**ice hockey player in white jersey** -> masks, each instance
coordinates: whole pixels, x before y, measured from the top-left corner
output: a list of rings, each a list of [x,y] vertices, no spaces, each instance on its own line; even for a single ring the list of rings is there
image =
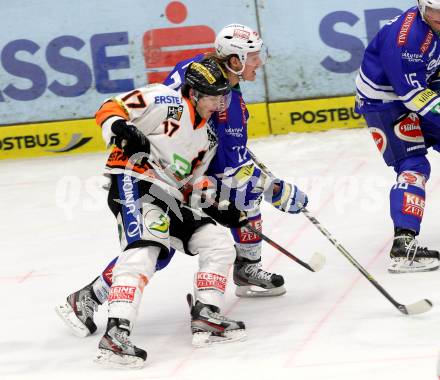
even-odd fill
[[[104,103],[95,116],[106,142],[116,144],[107,161],[106,172],[111,178],[108,200],[109,206],[116,218],[122,251],[113,269],[112,285],[108,294],[109,315],[106,331],[99,343],[97,362],[113,366],[130,367],[141,367],[147,358],[146,351],[136,346],[129,340],[144,288],[152,279],[158,259],[165,259],[169,253],[171,238],[174,246],[191,255],[199,254],[199,268],[194,277],[194,296],[188,295],[187,299],[191,307],[191,327],[193,334],[193,344],[201,346],[215,342],[242,340],[246,337],[244,322],[228,319],[220,313],[229,269],[235,260],[235,250],[225,229],[215,224],[212,219],[192,211],[197,207],[203,207],[203,212],[226,227],[238,227],[247,223],[246,214],[237,210],[231,202],[223,209],[207,201],[197,190],[188,195],[188,189],[196,189],[203,183],[206,198],[212,197],[205,187],[206,179],[203,175],[215,150],[209,139],[206,120],[215,112],[225,106],[231,89],[222,68],[213,58],[191,64],[187,71],[181,92],[177,92],[163,85],[152,85],[118,96]],[[81,327],[74,309],[83,306],[69,301],[57,308],[58,313],[68,325],[81,334]]]
[[[308,196],[296,186],[279,178],[270,180],[252,159],[247,147],[249,113],[240,88],[240,81],[256,81],[257,72],[265,63],[267,56],[265,46],[257,31],[247,26],[239,24],[230,24],[221,29],[215,39],[215,56],[224,63],[227,69],[228,79],[232,89],[230,106],[223,111],[216,113],[209,121],[219,146],[217,152],[210,165],[207,174],[217,179],[217,184],[223,188],[223,193],[229,192],[229,199],[235,203],[237,207],[247,212],[250,221],[256,229],[262,229],[263,223],[260,206],[262,198],[281,211],[293,214],[299,213],[302,207],[307,207]],[[236,285],[236,295],[240,297],[256,297],[279,296],[286,292],[283,276],[263,269],[261,257],[262,251],[262,241],[260,237],[252,233],[246,228],[232,228],[231,232],[236,244],[237,256],[234,266],[233,278]],[[191,62],[203,60],[207,55],[202,53],[189,59],[179,62],[165,80],[164,84],[176,89],[180,87],[186,69]]]

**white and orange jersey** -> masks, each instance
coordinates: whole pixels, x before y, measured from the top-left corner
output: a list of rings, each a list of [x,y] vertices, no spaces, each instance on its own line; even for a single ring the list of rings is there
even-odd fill
[[[106,172],[112,174],[128,173],[136,177],[153,182],[170,192],[175,198],[182,199],[182,184],[187,183],[192,185],[198,181],[205,172],[216,150],[216,144],[210,141],[207,130],[208,126],[204,118],[195,126],[195,109],[188,99],[182,97],[180,93],[160,84],[154,84],[119,95],[105,102],[96,113],[96,123],[102,127],[103,138],[109,146],[112,137],[111,126],[116,119],[125,119],[135,125],[148,139],[150,143],[150,151],[148,163],[131,165],[121,149],[114,147],[107,161]]]

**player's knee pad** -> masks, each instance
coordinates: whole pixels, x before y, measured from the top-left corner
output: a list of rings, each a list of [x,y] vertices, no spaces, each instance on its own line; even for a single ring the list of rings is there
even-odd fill
[[[412,187],[416,187],[425,190],[425,186],[427,178],[421,173],[415,171],[408,170],[401,172],[397,177],[397,186],[403,189],[409,189]]]
[[[109,317],[128,319],[132,324],[135,320],[144,288],[153,275],[155,270],[157,258],[160,252],[160,248],[153,246],[129,249],[120,255],[113,269],[113,282],[108,295],[109,313]]]
[[[431,167],[429,162],[425,155],[419,155],[417,156],[413,156],[400,161],[395,165],[395,169],[396,173],[400,176],[404,172],[415,172],[420,174],[424,176],[426,181],[430,178]]]
[[[151,279],[156,269],[156,263],[160,252],[160,248],[156,246],[144,246],[142,247],[129,249],[121,253],[113,269],[113,285],[115,282],[117,277],[123,275],[131,275],[135,276],[142,275],[149,279]]]
[[[229,268],[233,263],[235,259],[235,251],[232,240],[225,229],[217,225],[211,224],[206,224],[196,230],[189,242],[189,250],[199,255],[199,263],[200,271],[210,271],[217,272],[223,275],[227,275]]]

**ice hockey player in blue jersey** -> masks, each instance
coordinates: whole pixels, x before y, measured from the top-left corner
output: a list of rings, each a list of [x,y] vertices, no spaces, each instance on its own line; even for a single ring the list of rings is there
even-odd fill
[[[227,67],[229,81],[232,87],[232,97],[230,105],[224,112],[216,113],[209,122],[213,134],[218,143],[217,152],[208,170],[207,174],[217,179],[219,192],[233,200],[238,208],[246,210],[250,221],[256,228],[261,228],[261,215],[259,206],[262,196],[280,210],[291,213],[300,212],[300,205],[307,205],[307,196],[296,187],[278,179],[274,181],[269,180],[253,161],[247,151],[247,123],[249,116],[239,85],[240,80],[251,81],[256,80],[256,72],[265,62],[265,51],[262,41],[257,32],[246,26],[238,24],[232,24],[225,27],[218,33],[215,43],[215,55]],[[234,267],[234,281],[237,286],[236,295],[241,297],[272,296],[280,295],[285,293],[284,280],[282,276],[264,270],[261,265],[262,240],[244,227],[231,230],[236,245],[237,257]],[[163,83],[173,88],[179,87],[185,71],[190,62],[202,59],[205,55],[201,54],[191,59],[178,63]]]
[[[440,139],[440,99],[439,93],[440,43],[440,0],[419,0],[417,6],[411,8],[385,25],[367,47],[356,81],[357,93],[356,109],[358,113],[363,114],[373,138],[387,165],[393,167],[396,173],[396,182],[392,187],[390,193],[390,212],[394,226],[394,241],[390,252],[391,262],[388,270],[392,273],[429,271],[439,269],[439,252],[419,246],[415,237],[419,234],[425,206],[425,185],[430,176],[430,164],[426,156],[430,146],[437,150]]]

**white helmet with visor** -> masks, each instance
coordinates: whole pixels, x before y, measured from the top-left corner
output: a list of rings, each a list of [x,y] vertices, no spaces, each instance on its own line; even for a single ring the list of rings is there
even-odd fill
[[[440,10],[440,0],[418,0],[418,7],[423,18],[425,17],[426,8],[428,7],[433,9]]]
[[[237,55],[242,65],[242,69],[237,72],[233,70],[226,64],[226,67],[232,72],[239,75],[243,72],[246,63],[250,63],[248,60],[248,53],[259,52],[259,58],[260,64],[264,64],[267,57],[266,51],[263,48],[263,42],[258,33],[252,29],[242,24],[231,24],[226,26],[217,34],[215,42],[215,48],[217,55],[221,58],[225,58],[231,55]]]

